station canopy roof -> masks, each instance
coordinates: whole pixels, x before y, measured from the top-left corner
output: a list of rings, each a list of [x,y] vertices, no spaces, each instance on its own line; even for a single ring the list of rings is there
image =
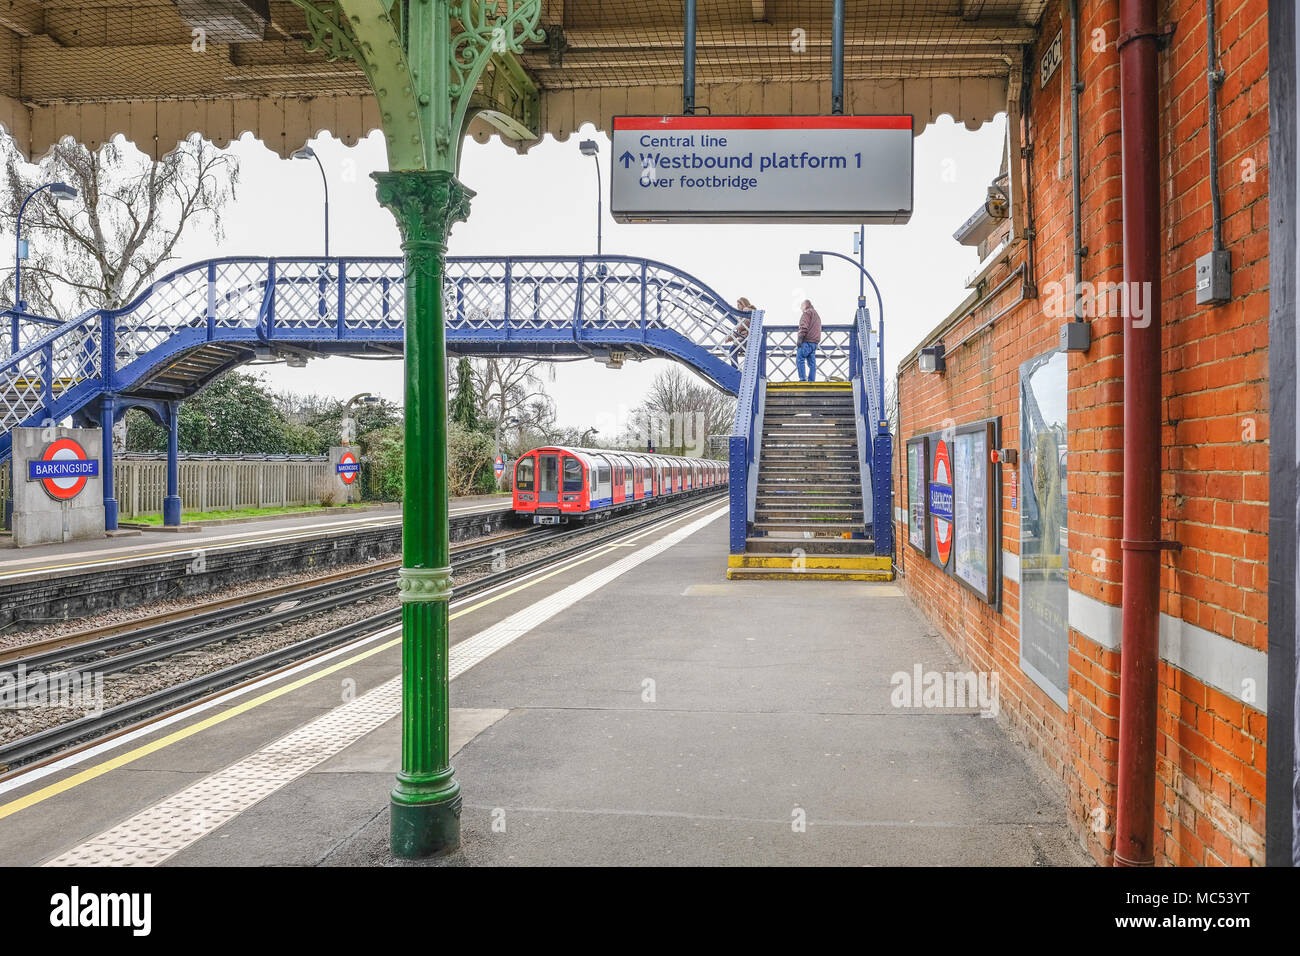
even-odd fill
[[[94,147],[119,133],[156,158],[194,131],[221,146],[248,131],[285,157],[325,130],[350,144],[380,126],[377,106],[356,63],[329,61],[307,47],[310,34],[302,7],[280,0],[0,0],[0,122],[29,157],[39,157],[64,135]],[[845,0],[845,113],[912,113],[917,133],[943,113],[974,128],[1006,108],[1047,0]],[[542,0],[543,42],[529,44],[519,63],[540,96],[531,128],[564,139],[586,122],[607,130],[615,114],[681,114],[683,0]],[[832,0],[698,0],[696,103],[714,114],[829,114]],[[479,116],[469,130],[480,141],[502,133]],[[506,135],[507,140],[524,149],[528,139]],[[196,42],[195,25],[202,25],[204,43]]]

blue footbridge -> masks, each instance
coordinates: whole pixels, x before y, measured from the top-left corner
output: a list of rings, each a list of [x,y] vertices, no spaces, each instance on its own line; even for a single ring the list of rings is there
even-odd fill
[[[220,258],[194,263],[160,278],[132,302],[118,309],[93,309],[67,321],[12,309],[0,312],[0,464],[10,459],[14,429],[67,421],[105,430],[101,455],[107,527],[118,525],[112,478],[111,426],[131,408],[141,409],[169,431],[169,490],[163,518],[178,525],[181,508],[175,482],[180,404],[230,369],[249,362],[275,360],[296,364],[327,356],[402,357],[406,292],[401,258],[302,258]],[[731,449],[733,489],[750,487],[762,438],[762,403],[767,383],[796,379],[794,328],[768,326],[759,312],[751,317],[748,336],[737,332],[744,316],[708,285],[686,272],[655,260],[624,256],[448,257],[443,279],[448,351],[455,355],[487,357],[588,358],[611,365],[649,357],[669,358],[688,366],[714,386],[739,398]],[[819,377],[854,383],[865,515],[872,514],[868,498],[888,502],[889,462],[880,468],[869,453],[879,425],[879,368],[868,314],[859,309],[852,325],[826,326],[819,356]],[[731,503],[751,525],[756,518],[753,492]],[[737,462],[738,438],[746,449]]]

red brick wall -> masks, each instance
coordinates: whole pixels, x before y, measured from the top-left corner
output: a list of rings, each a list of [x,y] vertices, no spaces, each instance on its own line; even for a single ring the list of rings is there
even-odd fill
[[[1194,261],[1211,249],[1204,4],[1190,0],[1163,4],[1163,21],[1178,25],[1161,59],[1162,299],[1163,536],[1184,546],[1163,556],[1161,612],[1260,651],[1266,651],[1268,222],[1267,217],[1267,6],[1263,0],[1218,5],[1218,49],[1225,80],[1219,95],[1219,138],[1224,238],[1232,258],[1233,299],[1217,309],[1195,305]],[[900,381],[901,430],[896,461],[898,506],[906,506],[905,441],[917,434],[1001,415],[1004,447],[1019,447],[1019,364],[1054,347],[1064,315],[1052,311],[1052,282],[1066,284],[1073,269],[1068,82],[1071,55],[1061,5],[1053,4],[1043,17],[1023,141],[1033,149],[1024,168],[1032,206],[1035,297],[1014,308],[981,333],[979,328],[1018,299],[1017,282],[942,333],[948,351],[945,375],[922,375],[905,363]],[[1004,719],[1042,756],[1067,791],[1072,823],[1096,861],[1107,862],[1113,847],[1120,656],[1073,629],[1069,637],[1069,710],[1064,711],[1020,670],[1019,587],[1004,577],[1001,610],[986,604],[907,546],[905,523],[897,529],[907,591],[972,667],[999,672]],[[1180,865],[1263,863],[1265,724],[1262,699],[1243,688],[1246,705],[1162,661],[1157,766],[1157,863]],[[1122,317],[1108,314],[1091,316],[1092,348],[1069,356],[1069,587],[1108,606],[1121,603]],[[1081,132],[1083,281],[1122,281],[1118,2],[1083,0],[1080,15]],[[1064,26],[1065,61],[1044,90],[1035,70],[1045,47]],[[1018,553],[1019,512],[1010,507],[1010,469],[1004,469],[1001,548]],[[990,289],[1028,260],[1023,242],[985,285]]]

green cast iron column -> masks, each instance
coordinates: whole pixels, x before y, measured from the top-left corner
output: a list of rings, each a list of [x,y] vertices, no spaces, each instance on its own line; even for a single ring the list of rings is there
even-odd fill
[[[401,767],[391,799],[391,843],[394,856],[412,858],[456,849],[460,841],[460,793],[449,758],[449,672],[448,605],[451,589],[446,462],[447,387],[442,280],[447,236],[452,223],[466,219],[471,193],[454,176],[478,81],[493,56],[519,56],[525,41],[541,42],[545,35],[538,28],[542,0],[423,0],[395,5],[392,0],[291,0],[304,14],[309,35],[306,46],[334,62],[353,62],[362,68],[378,103],[391,171],[375,174],[379,201],[394,213],[402,234],[406,268],[404,566],[398,575],[403,619],[403,730]],[[515,122],[504,126],[514,136],[523,128]],[[519,70],[519,82],[531,89]]]
[[[448,604],[451,592],[447,474],[447,386],[442,281],[447,236],[452,223],[466,219],[471,193],[448,170],[374,173],[379,201],[395,215],[403,238],[406,276],[405,369],[405,439],[403,535],[403,568],[398,572],[403,624],[403,711],[401,768],[391,798],[391,847],[395,857],[412,858],[453,850],[459,846],[461,798],[449,753],[449,645]]]

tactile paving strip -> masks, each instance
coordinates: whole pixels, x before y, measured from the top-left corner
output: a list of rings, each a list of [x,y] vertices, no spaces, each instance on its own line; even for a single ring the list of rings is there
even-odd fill
[[[401,713],[401,680],[398,676],[358,698],[327,713],[248,756],[149,807],[116,826],[47,862],[45,866],[153,866],[161,863]],[[451,647],[448,667],[452,679],[609,582],[681,541],[724,513],[721,509],[688,524]]]
[[[401,678],[394,678],[364,695],[325,714],[258,751],[143,810],[131,818],[48,862],[46,866],[146,866],[159,864],[325,760],[338,753],[400,712]]]

